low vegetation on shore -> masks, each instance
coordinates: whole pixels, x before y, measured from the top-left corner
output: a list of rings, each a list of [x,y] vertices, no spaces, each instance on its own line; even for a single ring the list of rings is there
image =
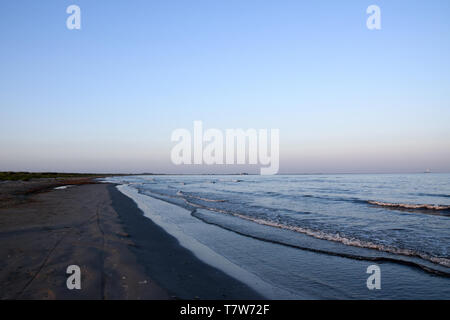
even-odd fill
[[[102,174],[80,173],[68,173],[46,172],[14,172],[8,171],[10,172],[0,172],[0,181],[7,181],[5,180],[14,181],[28,181],[32,179],[51,178],[87,178],[102,177],[111,176],[111,174]]]

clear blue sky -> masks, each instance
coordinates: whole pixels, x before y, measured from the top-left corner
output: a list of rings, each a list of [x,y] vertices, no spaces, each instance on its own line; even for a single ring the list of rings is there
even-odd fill
[[[450,171],[450,1],[382,1],[194,0],[134,1],[73,0],[36,1],[2,0],[0,7],[0,170],[131,172],[199,172],[213,169],[175,167],[170,163],[171,133],[176,128],[192,129],[193,120],[202,120],[206,128],[279,128],[281,137],[281,172],[383,172]],[[366,8],[373,3],[381,7],[382,30],[372,32],[366,28]],[[73,3],[81,7],[82,30],[67,30],[66,25],[66,8]],[[222,172],[237,171],[228,167],[214,169]]]

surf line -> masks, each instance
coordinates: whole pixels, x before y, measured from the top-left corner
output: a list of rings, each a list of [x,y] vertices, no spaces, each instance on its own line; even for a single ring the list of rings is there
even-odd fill
[[[362,261],[394,263],[407,266],[412,267],[425,272],[443,277],[450,278],[450,273],[432,268],[422,264],[406,260],[387,257],[372,257],[362,256],[345,253],[334,252],[320,249],[310,248],[278,241],[264,238],[248,234],[207,220],[199,216],[196,206],[207,211],[212,209],[197,204],[195,205],[189,202],[183,197],[159,194],[159,198],[157,193],[150,191],[151,194],[138,192],[145,195],[180,207],[189,210],[191,216],[207,224],[214,225],[225,230],[247,237],[266,242],[281,245],[306,251],[334,256]],[[163,198],[167,196],[169,198],[174,198],[186,201],[186,206],[183,206],[175,202],[172,202]],[[215,211],[227,214],[228,213],[220,211]],[[367,248],[365,249],[369,250],[371,249]]]
[[[395,263],[415,268],[428,273],[445,277],[450,278],[450,273],[443,271],[431,268],[427,266],[414,262],[400,259],[396,259],[387,257],[371,257],[355,255],[351,254],[334,252],[320,249],[310,248],[269,239],[247,234],[243,232],[235,230],[207,220],[201,217],[197,213],[197,209],[191,210],[191,216],[195,217],[205,223],[216,226],[231,232],[247,237],[266,242],[281,245],[306,251],[340,257],[363,261],[378,262],[386,262]]]

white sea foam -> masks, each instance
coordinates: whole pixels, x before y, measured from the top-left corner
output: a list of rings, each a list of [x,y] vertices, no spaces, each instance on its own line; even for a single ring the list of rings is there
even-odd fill
[[[423,253],[408,249],[404,249],[395,247],[378,244],[354,238],[351,239],[344,237],[337,233],[333,234],[301,227],[297,226],[288,225],[268,220],[253,217],[243,214],[214,208],[210,208],[190,202],[186,199],[184,199],[186,203],[192,206],[226,214],[230,214],[236,217],[257,223],[263,225],[296,232],[304,234],[318,239],[337,242],[350,246],[372,249],[399,255],[418,257],[423,259],[446,267],[450,267],[450,259],[441,257],[436,257]]]
[[[61,190],[66,189],[72,186],[70,185],[65,185],[67,186],[63,186],[55,187],[54,190]]]
[[[347,245],[352,246],[372,249],[407,256],[416,256],[421,258],[446,267],[450,267],[450,259],[445,258],[435,257],[422,253],[407,249],[398,248],[374,243],[357,239],[350,239],[337,234],[331,234],[320,231],[313,230],[296,226],[291,226],[261,219],[251,217],[239,214],[235,214],[240,218],[255,222],[259,224],[274,227],[289,230],[301,233],[320,239],[337,242]]]

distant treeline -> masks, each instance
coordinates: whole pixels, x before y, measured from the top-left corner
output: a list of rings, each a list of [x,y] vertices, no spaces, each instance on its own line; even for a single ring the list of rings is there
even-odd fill
[[[48,178],[67,178],[96,177],[100,177],[111,176],[111,174],[102,174],[80,173],[69,173],[47,172],[0,172],[0,181],[11,180],[15,181],[20,180],[27,181],[31,179]]]

